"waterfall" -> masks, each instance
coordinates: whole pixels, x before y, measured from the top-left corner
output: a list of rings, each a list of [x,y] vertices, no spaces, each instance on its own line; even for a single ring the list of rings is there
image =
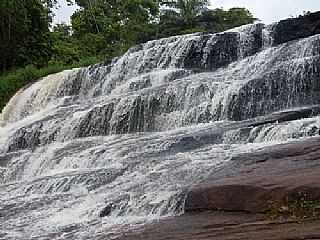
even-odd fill
[[[267,146],[318,135],[320,131],[320,73],[318,69],[320,62],[320,34],[281,43],[274,40],[277,36],[277,23],[269,26],[257,23],[214,34],[198,33],[155,40],[133,47],[121,57],[89,67],[69,70],[40,79],[35,83],[20,90],[9,102],[0,116],[0,221],[0,238],[11,239],[63,239],[86,239],[90,236],[112,238],[124,229],[164,217],[183,214],[186,193],[192,185],[202,182],[216,169],[223,168],[233,156],[254,151]]]

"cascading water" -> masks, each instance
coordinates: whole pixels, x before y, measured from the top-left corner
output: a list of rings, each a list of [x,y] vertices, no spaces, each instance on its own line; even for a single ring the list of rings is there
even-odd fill
[[[124,55],[109,62],[85,68],[71,70],[46,77],[18,92],[7,105],[0,116],[0,201],[0,239],[115,239],[127,230],[160,218],[182,214],[187,191],[193,185],[205,180],[214,169],[221,168],[234,156],[293,139],[318,135],[320,127],[320,104],[319,92],[320,34],[278,45],[274,40],[276,25],[253,24],[216,34],[193,34],[152,41],[132,48]]]

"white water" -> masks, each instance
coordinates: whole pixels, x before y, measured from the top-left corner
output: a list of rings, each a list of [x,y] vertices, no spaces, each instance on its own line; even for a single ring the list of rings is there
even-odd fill
[[[0,201],[0,239],[111,239],[126,231],[160,218],[182,214],[187,191],[192,186],[205,180],[218,168],[224,169],[231,158],[239,154],[247,153],[294,139],[318,135],[320,127],[320,118],[314,114],[302,119],[282,122],[268,121],[276,117],[270,113],[295,107],[298,112],[302,106],[317,104],[317,50],[320,44],[320,35],[278,46],[272,46],[272,28],[256,24],[213,35],[195,34],[152,41],[131,49],[123,56],[108,65],[96,65],[88,68],[76,69],[49,76],[22,90],[13,97],[0,116]],[[100,217],[100,213],[109,206],[111,210],[110,216]],[[220,46],[229,41],[234,41],[220,51]],[[261,37],[261,45],[256,46],[257,34]],[[265,119],[270,123],[251,126]]]

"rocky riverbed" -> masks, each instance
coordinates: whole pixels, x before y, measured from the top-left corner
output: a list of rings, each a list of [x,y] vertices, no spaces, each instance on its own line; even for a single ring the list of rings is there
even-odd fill
[[[138,232],[128,232],[118,239],[148,239],[152,240],[177,239],[195,239],[199,240],[216,239],[222,240],[227,239],[237,240],[244,239],[266,239],[270,240],[301,239],[320,239],[320,163],[319,159],[320,153],[320,138],[316,137],[305,141],[294,142],[264,149],[251,154],[245,154],[234,159],[223,169],[219,169],[205,182],[192,188],[188,195],[185,208],[186,212],[183,216],[167,219],[143,228]]]
[[[197,33],[151,41],[132,48],[121,57],[85,68],[69,70],[43,78],[19,91],[9,102],[0,116],[0,239],[13,240],[44,240],[164,239],[319,239],[320,157],[320,12],[268,25],[260,23],[243,26],[218,34]]]

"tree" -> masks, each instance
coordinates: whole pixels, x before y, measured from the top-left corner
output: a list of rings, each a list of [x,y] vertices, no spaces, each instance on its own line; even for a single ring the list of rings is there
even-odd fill
[[[52,53],[51,60],[50,58],[51,63],[65,65],[70,65],[72,64],[80,61],[80,56],[81,54],[78,42],[72,37],[72,27],[66,24],[59,24],[53,27],[53,31],[50,33],[50,37],[52,42]]]
[[[104,45],[100,50],[104,55],[113,56],[123,52],[131,46],[154,38],[156,30],[154,26],[158,10],[157,2],[153,0],[123,0],[119,1],[113,0],[76,0],[76,3],[81,7],[72,17],[72,26],[75,37],[82,41],[88,38],[88,34],[96,39],[103,39]],[[100,44],[99,40],[97,43]]]
[[[39,66],[46,65],[50,57],[49,21],[47,8],[44,6],[40,0],[1,0],[0,5],[0,50],[1,54],[0,61],[0,68],[2,72],[12,68],[24,66],[28,64],[33,64]]]
[[[161,11],[160,17],[159,28],[160,36],[163,37],[172,35],[172,33],[178,34],[182,34],[194,32],[205,31],[205,29],[201,27],[198,23],[198,19],[202,13],[207,11],[209,6],[208,0],[175,0],[173,1],[160,1]]]
[[[244,8],[232,8],[228,10],[218,9],[212,10],[208,8],[208,1],[194,0],[178,0],[174,1],[162,1],[161,3],[162,9],[159,24],[159,36],[163,37],[188,33],[199,32],[218,32],[242,25],[252,23],[256,20],[248,10]]]
[[[169,7],[163,11],[165,12],[169,10],[170,11],[174,11],[180,19],[183,22],[187,25],[192,27],[196,22],[196,18],[200,15],[201,15],[203,11],[206,11],[209,4],[208,0],[177,0],[173,1],[162,1],[160,4],[165,7]]]
[[[243,25],[252,23],[256,20],[250,12],[250,11],[244,8],[232,8],[228,10],[220,9],[222,8],[218,8],[216,9],[210,10],[203,12],[199,18],[198,19],[198,24],[202,26],[202,28],[206,29],[207,32],[219,32],[236,27]]]

